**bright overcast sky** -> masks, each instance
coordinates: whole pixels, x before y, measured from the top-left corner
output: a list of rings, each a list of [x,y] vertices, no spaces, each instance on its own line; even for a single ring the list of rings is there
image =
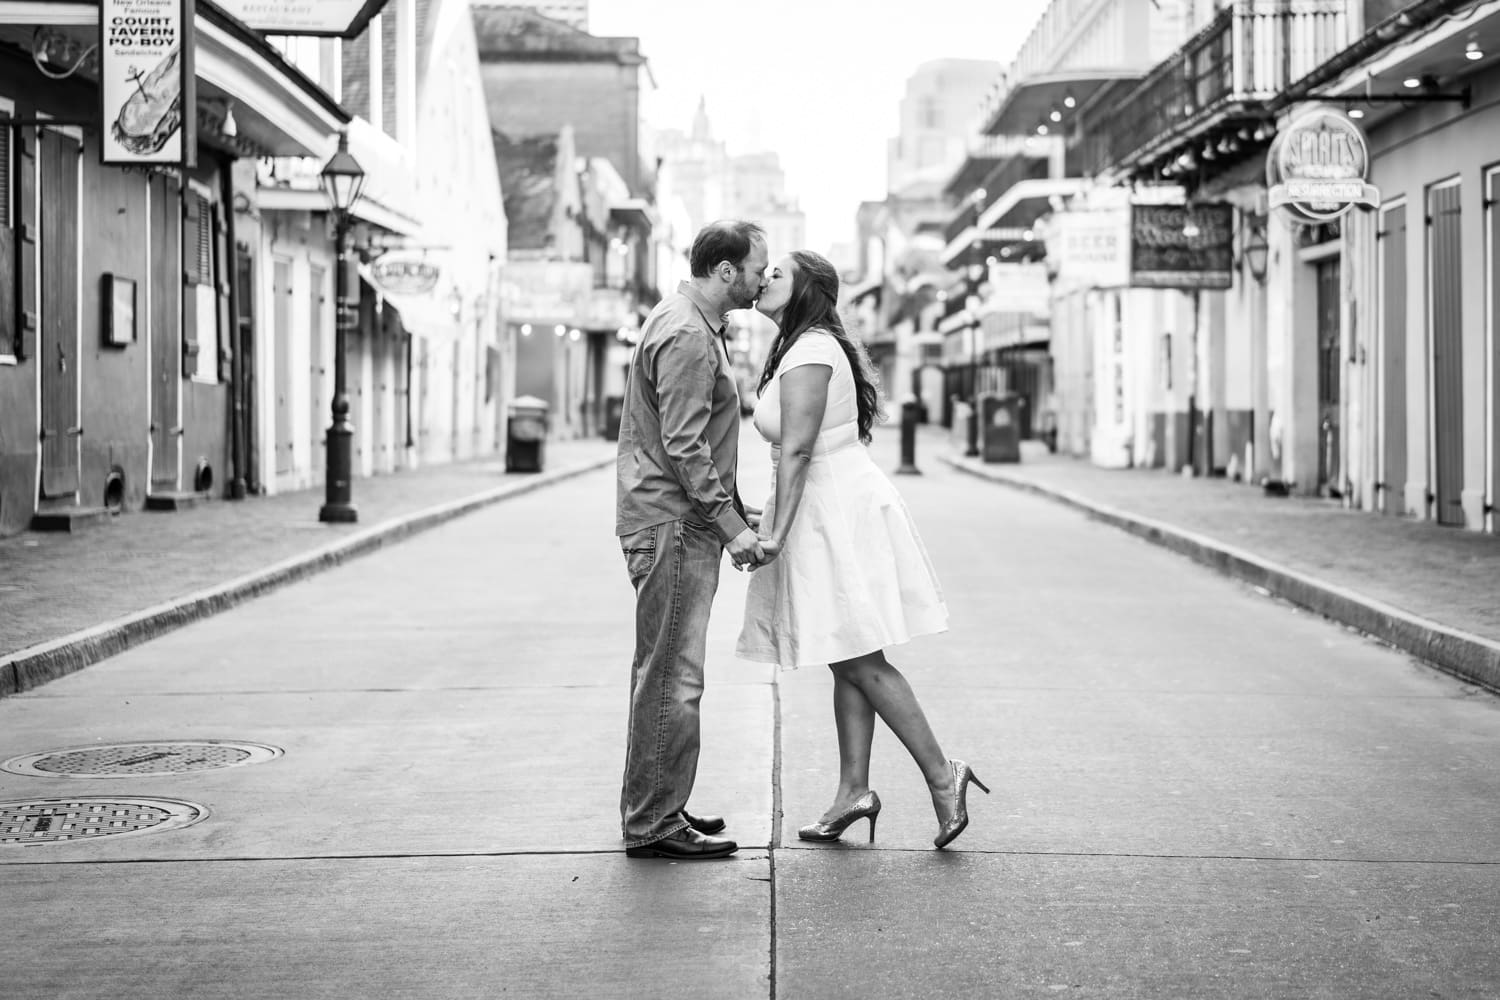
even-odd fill
[[[921,63],[940,58],[976,58],[1008,63],[1046,6],[1045,0],[760,0],[724,4],[683,0],[591,0],[589,30],[597,36],[638,36],[658,87],[647,115],[656,127],[688,129],[700,96],[705,98],[714,133],[736,153],[767,149],[780,153],[789,188],[807,215],[809,248],[825,252],[833,242],[853,240],[855,211],[860,201],[885,197],[887,140],[895,135],[906,80]]]

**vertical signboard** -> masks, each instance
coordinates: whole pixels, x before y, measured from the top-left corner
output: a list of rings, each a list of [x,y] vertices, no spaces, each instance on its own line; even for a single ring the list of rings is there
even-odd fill
[[[117,165],[152,164],[194,165],[196,149],[196,104],[193,63],[193,0],[100,0],[100,26],[102,162]]]

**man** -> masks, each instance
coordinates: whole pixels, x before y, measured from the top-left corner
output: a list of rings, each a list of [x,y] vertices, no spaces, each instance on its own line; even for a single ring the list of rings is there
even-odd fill
[[[726,311],[750,307],[763,289],[768,259],[764,231],[745,221],[711,223],[697,235],[690,252],[691,278],[651,311],[631,360],[618,439],[616,528],[637,598],[626,761],[621,802],[622,830],[627,856],[695,860],[724,857],[738,850],[735,841],[714,835],[725,828],[722,818],[689,814],[686,807],[695,780],[700,744],[699,721],[708,618],[726,548],[738,569],[760,562],[765,555],[737,494],[736,475],[740,412],[737,385],[724,337]]]

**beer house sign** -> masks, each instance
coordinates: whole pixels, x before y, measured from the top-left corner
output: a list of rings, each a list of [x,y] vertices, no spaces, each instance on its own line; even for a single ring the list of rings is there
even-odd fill
[[[1362,131],[1345,114],[1329,108],[1317,108],[1298,117],[1276,136],[1268,153],[1266,168],[1269,206],[1282,209],[1296,222],[1318,224],[1338,219],[1356,205],[1375,207],[1379,201],[1378,189],[1366,182],[1369,169],[1368,149]]]

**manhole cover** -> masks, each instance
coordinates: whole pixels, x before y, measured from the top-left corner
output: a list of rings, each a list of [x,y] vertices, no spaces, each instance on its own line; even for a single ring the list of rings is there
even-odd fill
[[[156,798],[77,797],[73,798],[0,802],[0,847],[23,846],[78,841],[105,836],[160,832],[192,825],[209,815],[206,807],[180,800]]]
[[[219,769],[266,761],[281,756],[282,750],[271,746],[240,741],[195,740],[191,741],[155,741],[62,748],[12,758],[0,764],[0,770],[31,776],[84,778],[150,776]]]

